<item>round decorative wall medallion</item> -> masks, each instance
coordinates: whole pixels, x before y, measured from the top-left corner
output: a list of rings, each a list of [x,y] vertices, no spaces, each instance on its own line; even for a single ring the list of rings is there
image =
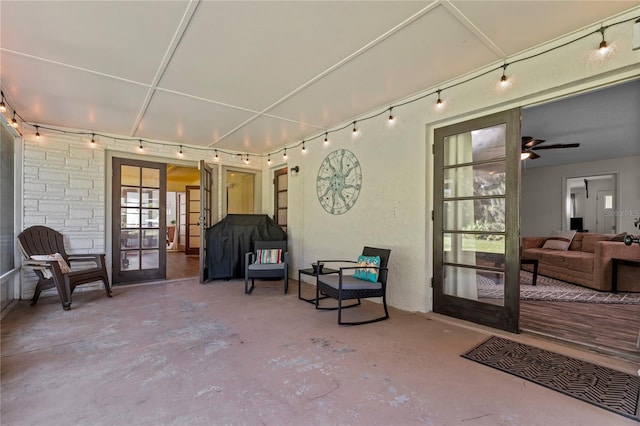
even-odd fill
[[[328,154],[321,164],[318,172],[316,186],[318,199],[323,208],[331,214],[338,215],[346,213],[355,203],[358,197],[362,183],[362,173],[359,161],[351,151],[344,149],[339,149]]]

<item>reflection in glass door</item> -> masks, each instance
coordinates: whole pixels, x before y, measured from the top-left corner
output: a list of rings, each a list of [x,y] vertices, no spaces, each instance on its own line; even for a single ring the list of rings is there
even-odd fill
[[[200,186],[186,186],[186,216],[187,220],[186,229],[186,244],[185,253],[188,255],[195,255],[199,254],[200,246],[200,218],[201,202],[200,197],[201,193]]]
[[[519,137],[519,117],[517,111],[510,111],[436,130],[434,155],[434,311],[510,331],[517,331],[519,304],[519,228],[518,221],[519,151],[517,142]]]
[[[166,166],[162,164],[133,160],[113,158],[113,224],[113,283],[118,284],[165,278],[166,248],[165,242],[166,226],[165,210],[166,206]]]

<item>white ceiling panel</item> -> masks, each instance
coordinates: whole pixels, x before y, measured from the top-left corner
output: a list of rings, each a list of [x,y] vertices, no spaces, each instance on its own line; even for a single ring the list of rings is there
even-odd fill
[[[424,2],[313,2],[205,2],[200,4],[169,66],[160,83],[161,87],[256,110],[263,109],[361,48],[418,11],[428,3]]]
[[[140,105],[146,96],[147,88],[127,82],[50,63],[43,63],[31,58],[2,52],[2,75],[19,75],[20,78],[10,80],[11,99],[15,99],[15,107],[23,119],[36,124],[57,126],[126,135],[130,132],[138,114]],[[116,93],[127,93],[127,96],[112,96]]]
[[[638,0],[620,1],[604,1],[600,0],[588,1],[469,1],[451,0],[451,2],[459,11],[508,56],[515,54],[565,35],[572,31],[578,30],[588,25],[600,23],[604,19],[639,5]],[[598,40],[596,35],[594,40]]]
[[[137,138],[148,138],[160,140],[167,140],[194,145],[206,146],[217,140],[223,135],[250,118],[256,114],[198,99],[165,92],[159,90],[154,93],[145,115],[136,133]],[[202,123],[208,123],[204,127]]]
[[[106,1],[3,1],[1,5],[2,47],[37,57],[140,82],[151,83],[186,8],[186,2]]]
[[[500,58],[478,40],[476,36],[458,21],[444,7],[437,7],[415,21],[403,30],[379,43],[375,49],[370,49],[294,97],[273,109],[268,113],[326,127],[354,118],[353,111],[369,111],[377,107],[383,107],[396,100],[447,80],[451,75],[460,75],[469,69],[474,69]]]
[[[255,154],[261,154],[278,148],[283,145],[283,141],[299,141],[311,134],[317,133],[320,129],[316,127],[270,117],[268,116],[261,116],[244,126],[238,131],[214,145],[215,148],[226,149],[234,149]]]

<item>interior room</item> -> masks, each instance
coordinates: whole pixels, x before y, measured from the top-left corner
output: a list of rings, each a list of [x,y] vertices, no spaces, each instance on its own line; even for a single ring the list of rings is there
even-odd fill
[[[640,295],[632,287],[640,262],[640,186],[640,7],[636,1],[499,2],[477,1],[214,2],[189,0],[170,2],[0,2],[1,176],[2,424],[73,423],[228,424],[330,422],[363,424],[476,422],[488,424],[515,423],[633,424],[640,419],[638,404],[613,408],[597,403],[461,358],[489,340],[522,344],[623,373],[625,386],[637,386],[640,357]],[[232,214],[262,215],[287,232],[288,292],[280,281],[258,280],[251,294],[245,294],[243,277],[208,279],[207,256],[219,255],[205,240],[206,231]],[[319,276],[299,273],[323,259],[357,260],[367,248],[390,250],[384,277],[367,285],[383,288],[384,294],[344,311],[348,321],[364,318],[388,305],[389,319],[350,327],[341,325],[336,310],[323,311],[300,299],[300,290],[313,300]],[[522,253],[561,239],[565,256],[580,233],[581,261],[599,273],[579,273],[582,291],[609,298],[605,303],[520,300],[522,295],[541,291],[564,270],[535,257],[524,263]],[[16,243],[24,230],[42,226],[61,234],[68,254],[103,254],[113,297],[106,297],[102,282],[83,283],[65,294],[74,269],[63,273],[57,258],[33,259]],[[74,400],[59,403],[51,389],[71,389],[76,375],[83,383]],[[29,304],[42,280],[49,286],[34,305]],[[76,372],[54,355],[58,352],[75,360]],[[538,238],[541,246],[523,247],[524,238]],[[50,278],[41,278],[34,267],[53,271]],[[457,394],[464,394],[464,403],[450,404]],[[523,30],[523,16],[536,30]],[[343,359],[356,368],[335,367]],[[47,361],[60,375],[40,366]],[[548,364],[538,371],[557,371]]]

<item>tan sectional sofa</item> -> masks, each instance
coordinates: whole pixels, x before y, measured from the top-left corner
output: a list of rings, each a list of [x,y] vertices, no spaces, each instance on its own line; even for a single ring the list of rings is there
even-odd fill
[[[543,249],[542,247],[548,237],[521,237],[521,258],[537,259],[539,274],[602,291],[612,291],[612,258],[640,261],[640,245],[636,244],[628,246],[622,242],[610,241],[616,235],[608,234],[586,233],[576,233],[568,250],[559,250]],[[623,273],[618,281],[618,291],[640,291],[640,268],[624,267],[631,269]],[[531,265],[522,265],[523,269],[531,271],[534,267]]]

